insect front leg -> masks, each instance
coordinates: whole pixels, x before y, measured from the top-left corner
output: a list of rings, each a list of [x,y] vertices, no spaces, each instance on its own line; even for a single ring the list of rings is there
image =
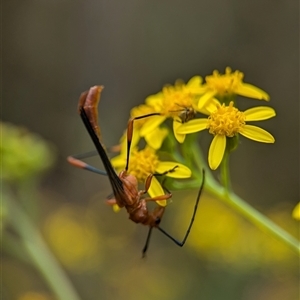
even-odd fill
[[[127,160],[125,170],[128,171],[129,162],[130,150],[132,141],[133,133],[133,125],[135,120],[137,120],[153,116],[159,116],[162,114],[158,113],[151,113],[149,114],[148,114],[132,118],[128,121],[127,132]]]

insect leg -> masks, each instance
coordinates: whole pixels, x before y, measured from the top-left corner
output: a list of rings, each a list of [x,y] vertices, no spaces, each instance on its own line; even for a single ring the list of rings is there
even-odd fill
[[[92,157],[97,156],[98,156],[98,152],[96,150],[92,150],[92,151],[82,153],[74,155],[71,156],[71,157],[82,160],[83,159]]]
[[[144,248],[143,246],[142,255],[142,257],[143,259],[146,255],[146,253],[148,249],[150,241],[152,231],[153,227],[151,226],[150,225],[149,229],[145,244]]]
[[[166,175],[166,174],[175,172],[175,171],[178,167],[178,165],[174,166],[173,168],[162,173],[154,173],[153,176],[161,176]]]
[[[157,225],[153,226],[150,226],[144,248],[143,247],[142,254],[142,258],[144,258],[148,249],[150,243],[150,239],[153,227],[155,227],[159,228],[158,225],[160,222],[164,209],[165,208],[158,205],[154,211],[153,210],[154,215],[156,211],[161,211],[162,209],[162,212],[160,216],[157,220]],[[147,192],[150,186],[153,176],[161,176],[173,171],[179,166],[175,166],[174,168],[163,173],[150,174],[147,178],[146,181],[145,186],[145,190],[141,191],[141,195],[142,194]],[[164,187],[164,190],[168,193],[166,194],[157,196],[150,198],[146,198],[143,200],[148,201],[155,201],[166,200],[172,197],[172,195],[170,191]]]
[[[133,125],[135,120],[137,120],[153,116],[159,116],[162,114],[158,113],[152,113],[148,114],[132,118],[128,121],[127,132],[127,160],[125,170],[128,171],[129,161],[130,150],[133,134]]]
[[[101,170],[94,167],[84,162],[80,159],[78,158],[81,158],[83,154],[79,155],[71,156],[67,157],[67,161],[72,165],[78,168],[79,168],[95,173],[102,175],[108,176],[107,175],[106,171]],[[90,152],[88,153],[94,153],[94,151]]]
[[[155,227],[176,244],[181,247],[184,245],[188,237],[194,221],[197,210],[200,197],[202,193],[205,181],[205,172],[203,168],[202,175],[202,180],[201,184],[196,200],[193,213],[191,218],[190,223],[187,230],[185,235],[182,241],[179,241],[173,237],[163,229],[161,227],[157,226]]]
[[[175,170],[178,166],[173,167],[173,168],[162,173],[159,173],[149,174],[146,180],[145,186],[145,190],[140,191],[141,194],[143,194],[147,193],[150,187],[151,183],[153,177],[162,176],[169,173],[174,172]],[[167,194],[161,195],[155,197],[149,198],[145,198],[145,201],[157,201],[166,200],[172,197],[172,193],[165,187],[163,185],[163,189],[167,192]]]
[[[151,183],[153,177],[162,176],[175,171],[175,169],[179,166],[174,166],[173,168],[162,173],[159,173],[149,174],[146,180],[145,185],[145,189],[140,191],[140,193],[141,195],[147,193],[150,187]],[[151,198],[147,198],[144,200],[149,201],[153,201],[166,200],[172,197],[172,195],[170,191],[164,187],[163,188],[166,192],[167,190],[167,194]]]
[[[83,162],[82,159],[98,156],[99,154],[97,150],[92,150],[94,151],[91,151],[75,155],[69,156],[67,157],[67,161],[72,165],[76,167],[90,171],[98,174],[107,176],[107,173],[104,171],[96,168]],[[108,148],[107,147],[107,152],[112,153],[120,152],[120,147],[119,145],[115,145]]]

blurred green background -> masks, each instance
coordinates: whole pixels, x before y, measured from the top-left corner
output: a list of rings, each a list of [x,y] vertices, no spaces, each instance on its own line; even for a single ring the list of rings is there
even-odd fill
[[[299,259],[291,250],[277,242],[208,194],[203,195],[194,227],[184,248],[177,247],[158,232],[154,232],[147,259],[141,260],[141,252],[148,228],[130,222],[125,211],[115,214],[103,201],[111,191],[107,178],[73,168],[65,162],[68,155],[94,149],[76,111],[79,94],[93,85],[101,84],[105,86],[100,106],[100,124],[105,144],[109,146],[117,143],[126,125],[130,109],[143,102],[148,95],[158,92],[165,83],[173,83],[178,77],[186,81],[194,75],[208,76],[215,68],[223,73],[226,66],[245,72],[245,82],[253,84],[267,91],[271,97],[270,105],[277,110],[277,117],[259,125],[272,133],[277,141],[272,146],[241,139],[241,146],[231,159],[233,188],[240,196],[293,235],[298,237],[299,223],[290,216],[299,198],[299,3],[295,0],[283,1],[260,0],[250,1],[197,1],[193,0],[179,1],[62,1],[4,0],[2,7],[3,49],[2,120],[27,128],[47,140],[56,158],[54,165],[42,178],[40,173],[13,182],[4,179],[4,197],[11,198],[26,210],[40,231],[81,298],[86,300],[101,299],[236,299],[249,300],[256,299],[293,300],[299,298]],[[8,242],[19,240],[11,225],[15,211],[2,206],[3,241],[2,254],[2,300],[45,300],[56,299],[52,291],[21,245]],[[196,191],[181,191],[175,193],[163,221],[163,227],[178,238],[184,235],[193,207]],[[16,148],[28,152],[29,157],[35,155],[34,148],[26,148],[21,142]],[[245,108],[260,104],[254,100],[244,100]],[[44,156],[43,166],[47,166],[53,161],[50,154]],[[89,160],[91,164],[102,167],[98,157]]]

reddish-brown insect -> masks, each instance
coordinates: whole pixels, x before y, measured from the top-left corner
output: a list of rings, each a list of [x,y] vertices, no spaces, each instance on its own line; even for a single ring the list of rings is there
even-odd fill
[[[103,175],[107,175],[112,186],[114,197],[107,200],[109,204],[118,204],[119,207],[123,207],[127,210],[130,219],[136,223],[140,223],[149,226],[149,230],[145,245],[143,249],[143,256],[145,256],[149,243],[152,229],[156,228],[178,245],[183,246],[188,236],[195,217],[200,197],[204,184],[204,170],[203,173],[203,179],[197,197],[193,214],[188,228],[184,238],[181,242],[175,239],[159,226],[166,207],[158,206],[153,211],[149,211],[147,207],[147,202],[151,201],[166,200],[173,196],[168,190],[166,194],[151,198],[147,197],[143,197],[147,192],[150,186],[153,176],[159,176],[164,175],[170,172],[175,172],[177,167],[167,171],[162,174],[149,174],[146,180],[144,190],[138,190],[138,183],[136,178],[132,175],[128,173],[129,157],[130,150],[133,133],[133,124],[135,120],[153,116],[160,114],[154,113],[145,115],[130,119],[128,123],[127,132],[127,160],[125,169],[117,175],[107,155],[101,140],[100,129],[98,123],[98,114],[97,110],[101,92],[103,88],[102,86],[95,86],[80,95],[78,110],[84,124],[103,162],[106,172],[97,169],[80,160],[83,156],[72,156],[68,157],[68,162],[77,167]]]

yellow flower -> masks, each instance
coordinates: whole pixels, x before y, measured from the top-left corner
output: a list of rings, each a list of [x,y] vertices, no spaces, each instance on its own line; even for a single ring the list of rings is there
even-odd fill
[[[210,146],[209,151],[208,160],[210,168],[214,170],[217,169],[221,162],[226,148],[227,139],[240,134],[248,138],[259,142],[270,143],[274,143],[275,141],[274,137],[268,132],[256,126],[246,124],[246,121],[259,121],[268,119],[274,117],[276,114],[273,108],[262,106],[252,108],[242,112],[233,106],[233,102],[230,102],[229,106],[222,105],[218,103],[216,105],[212,110],[208,118],[200,118],[181,125],[178,129],[179,134],[188,134],[208,129],[209,131],[214,137]]]
[[[221,102],[222,98],[234,95],[239,95],[256,99],[269,101],[269,95],[262,90],[250,84],[244,83],[243,80],[244,74],[239,71],[232,72],[231,68],[227,67],[225,70],[225,74],[220,74],[217,70],[213,71],[213,74],[209,76],[206,76],[206,82],[203,86],[205,90],[203,95],[200,98],[198,104],[198,109],[202,109],[211,99],[217,97]]]
[[[130,154],[129,168],[128,172],[136,177],[139,182],[144,183],[149,174],[161,174],[167,171],[174,169],[174,171],[167,173],[166,176],[174,178],[189,178],[191,175],[191,170],[185,166],[176,162],[167,161],[165,162],[160,161],[157,155],[155,150],[148,146],[144,149],[139,151],[137,148],[134,148]],[[148,194],[153,197],[165,194],[165,193],[161,185],[154,175],[152,179]],[[119,171],[124,170],[126,163],[126,153],[121,151],[120,155],[113,158],[111,160],[112,165]],[[166,199],[161,201],[157,201],[158,205],[165,206],[166,204]],[[116,210],[116,207],[113,208]]]
[[[92,269],[101,262],[102,258],[101,238],[98,231],[95,222],[79,208],[74,207],[70,205],[64,205],[60,209],[49,215],[45,221],[44,228],[45,235],[54,252],[64,265],[69,268],[75,270],[87,270]]]
[[[173,128],[175,136],[178,141],[183,142],[185,135],[181,135],[177,134],[177,127],[182,123],[184,123],[195,117],[197,108],[197,101],[200,95],[204,93],[204,90],[201,85],[202,80],[200,76],[193,76],[186,85],[181,81],[176,81],[174,86],[170,85],[165,86],[162,91],[154,95],[152,95],[146,98],[146,105],[152,108],[152,112],[160,113],[160,115],[147,118],[140,131],[141,136],[145,136],[157,129],[167,118],[173,118]]]
[[[150,131],[142,131],[140,130],[150,118],[154,123],[157,117],[158,116],[153,116],[145,118],[134,120],[133,137],[137,144],[140,138],[143,137],[149,146],[150,146],[154,149],[159,149],[168,133],[169,132],[167,128],[162,128],[157,126]],[[134,107],[131,111],[131,118],[138,117],[156,112],[152,106],[144,104]],[[124,140],[124,138],[127,146],[126,135],[125,131],[125,136],[121,138]]]

